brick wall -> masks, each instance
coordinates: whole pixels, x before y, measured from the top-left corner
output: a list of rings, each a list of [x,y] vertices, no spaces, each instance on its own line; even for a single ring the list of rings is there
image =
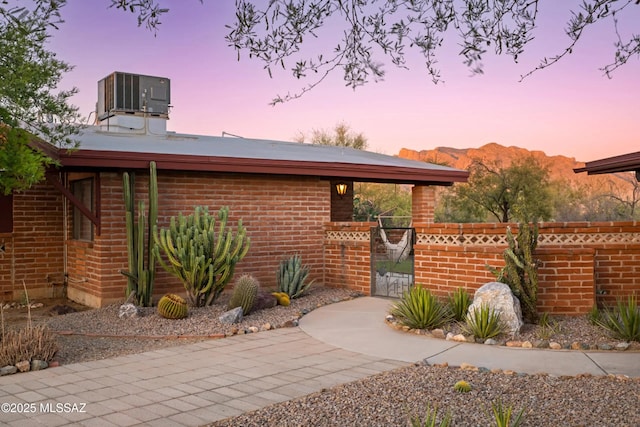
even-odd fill
[[[365,295],[370,295],[371,272],[370,257],[370,228],[376,224],[372,223],[351,222],[353,223],[329,223],[325,225],[324,254],[324,285],[333,287],[349,288],[361,292]]]
[[[208,206],[211,213],[216,213],[221,206],[229,206],[229,224],[235,232],[239,219],[243,223],[251,240],[251,246],[247,255],[237,266],[235,275],[253,274],[265,288],[275,288],[277,267],[280,260],[296,253],[300,254],[304,263],[310,266],[310,278],[321,281],[323,273],[323,224],[330,220],[330,182],[316,178],[297,178],[201,173],[183,173],[158,171],[159,227],[168,226],[171,216],[192,213],[195,205]],[[127,280],[118,271],[127,268],[127,259],[121,173],[101,173],[101,235],[96,237],[93,243],[82,250],[82,263],[70,254],[69,264],[77,263],[86,265],[86,270],[70,272],[69,294],[75,299],[92,306],[102,305],[123,298]],[[157,279],[154,293],[158,296],[168,292],[184,292],[181,283],[157,266]],[[136,172],[136,199],[144,198],[148,210],[147,193],[148,173]]]
[[[540,261],[539,270],[538,308],[540,312],[575,315],[587,313],[595,304],[609,306],[615,303],[616,299],[640,293],[640,223],[630,222],[604,223],[545,223],[540,225],[539,243],[535,255]],[[473,292],[485,283],[495,280],[495,276],[487,269],[487,265],[499,268],[504,266],[503,252],[506,247],[506,230],[509,225],[517,232],[517,224],[424,224],[416,226],[417,242],[414,248],[415,268],[415,282],[425,285],[441,298],[460,287]],[[369,239],[369,225],[353,224],[328,224],[325,229],[325,282],[333,286],[344,286],[370,294]]]
[[[57,287],[61,287],[63,282],[63,223],[62,196],[51,186],[45,183],[36,185],[27,191],[13,194],[13,232],[0,234],[0,246],[4,245],[4,249],[0,254],[0,300],[6,301],[22,299],[24,281],[30,298],[53,297]]]

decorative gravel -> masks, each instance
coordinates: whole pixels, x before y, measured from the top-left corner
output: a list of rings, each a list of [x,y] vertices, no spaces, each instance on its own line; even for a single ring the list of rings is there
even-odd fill
[[[217,318],[227,310],[228,294],[222,294],[213,306],[198,308],[190,307],[188,318],[175,320],[166,319],[158,315],[155,308],[141,308],[139,318],[122,318],[118,317],[120,303],[101,308],[78,312],[52,317],[48,322],[48,326],[59,335],[57,339],[59,350],[55,358],[61,364],[67,364],[108,358],[147,351],[209,339],[217,339],[236,334],[257,332],[275,328],[296,326],[299,318],[313,309],[329,304],[350,299],[358,295],[349,290],[319,287],[312,287],[305,296],[292,300],[288,307],[279,306],[254,312],[244,317],[242,322],[234,325],[221,323]]]
[[[480,426],[495,425],[491,412],[491,403],[501,401],[517,412],[524,407],[524,426],[640,426],[640,379],[606,376],[561,377],[475,370],[418,364],[373,376],[214,423],[209,426],[409,426],[411,416],[425,416],[428,407],[437,407],[439,421],[446,412],[450,413],[453,426]],[[279,306],[250,314],[238,325],[225,325],[217,319],[226,309],[227,296],[223,295],[213,307],[191,309],[187,320],[167,320],[158,316],[153,308],[144,308],[140,318],[122,319],[118,317],[119,303],[105,308],[52,317],[48,323],[53,330],[65,334],[58,337],[59,352],[56,358],[62,364],[107,358],[236,334],[297,325],[298,318],[315,308],[358,296],[347,290],[316,287],[307,295],[293,301],[289,307]],[[598,343],[616,343],[601,330],[590,325],[584,316],[555,318],[558,322],[550,338],[567,347],[576,341],[592,347]],[[550,331],[526,324],[522,332],[516,339],[524,341],[545,338]],[[473,388],[467,393],[456,392],[452,386],[460,380],[468,381]],[[628,351],[639,350],[638,343],[633,343]]]
[[[213,423],[209,426],[382,426],[410,426],[410,417],[419,416],[423,420],[428,407],[437,407],[439,423],[445,413],[450,413],[453,426],[487,426],[496,425],[492,417],[491,403],[500,401],[516,413],[524,408],[522,426],[640,426],[640,379],[586,376],[566,377],[508,374],[501,372],[476,372],[447,367],[425,366],[421,365],[394,370],[342,385],[300,398]],[[454,390],[454,384],[461,379],[471,383],[471,392],[463,393]]]

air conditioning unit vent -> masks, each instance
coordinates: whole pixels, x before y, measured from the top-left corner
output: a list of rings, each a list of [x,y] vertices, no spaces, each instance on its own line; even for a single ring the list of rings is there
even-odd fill
[[[98,97],[97,116],[99,121],[117,114],[128,114],[143,113],[155,116],[168,116],[170,100],[170,80],[166,78],[118,72],[114,72],[98,82]]]

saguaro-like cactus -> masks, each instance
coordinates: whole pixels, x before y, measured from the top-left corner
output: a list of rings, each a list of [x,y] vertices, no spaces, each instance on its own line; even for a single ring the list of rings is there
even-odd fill
[[[154,228],[154,253],[161,266],[169,273],[181,280],[186,290],[190,304],[197,306],[211,305],[217,298],[233,276],[235,266],[248,252],[250,241],[240,219],[238,222],[237,233],[233,235],[232,230],[227,230],[228,208],[224,207],[219,210],[217,225],[215,217],[210,216],[207,208],[196,207],[194,213],[185,217],[180,213],[178,218],[172,216],[169,228],[163,229]],[[160,248],[166,257],[166,263],[160,254]],[[216,234],[216,224],[218,229]]]
[[[151,302],[155,275],[155,255],[152,249],[152,231],[157,222],[158,201],[157,174],[155,162],[150,162],[149,195],[149,217],[148,224],[145,220],[145,205],[143,200],[139,201],[138,206],[137,225],[134,221],[135,215],[135,181],[126,171],[123,175],[123,188],[124,194],[128,263],[128,271],[121,271],[128,279],[126,294],[127,298],[133,291],[139,304],[143,306],[150,306]],[[145,251],[147,256],[147,261],[145,266]]]
[[[534,258],[533,253],[537,245],[538,237],[538,226],[534,223],[520,223],[518,227],[518,235],[514,236],[510,228],[507,228],[507,237],[508,247],[504,252],[505,265],[502,269],[490,268],[499,281],[508,284],[514,294],[521,301],[523,316],[529,323],[537,323],[537,310],[538,277],[536,272],[540,261]]]

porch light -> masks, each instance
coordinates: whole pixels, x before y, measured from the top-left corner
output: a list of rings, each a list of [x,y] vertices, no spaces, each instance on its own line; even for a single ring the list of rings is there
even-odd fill
[[[348,186],[346,183],[342,182],[336,184],[336,191],[339,196],[344,196],[347,192]]]

